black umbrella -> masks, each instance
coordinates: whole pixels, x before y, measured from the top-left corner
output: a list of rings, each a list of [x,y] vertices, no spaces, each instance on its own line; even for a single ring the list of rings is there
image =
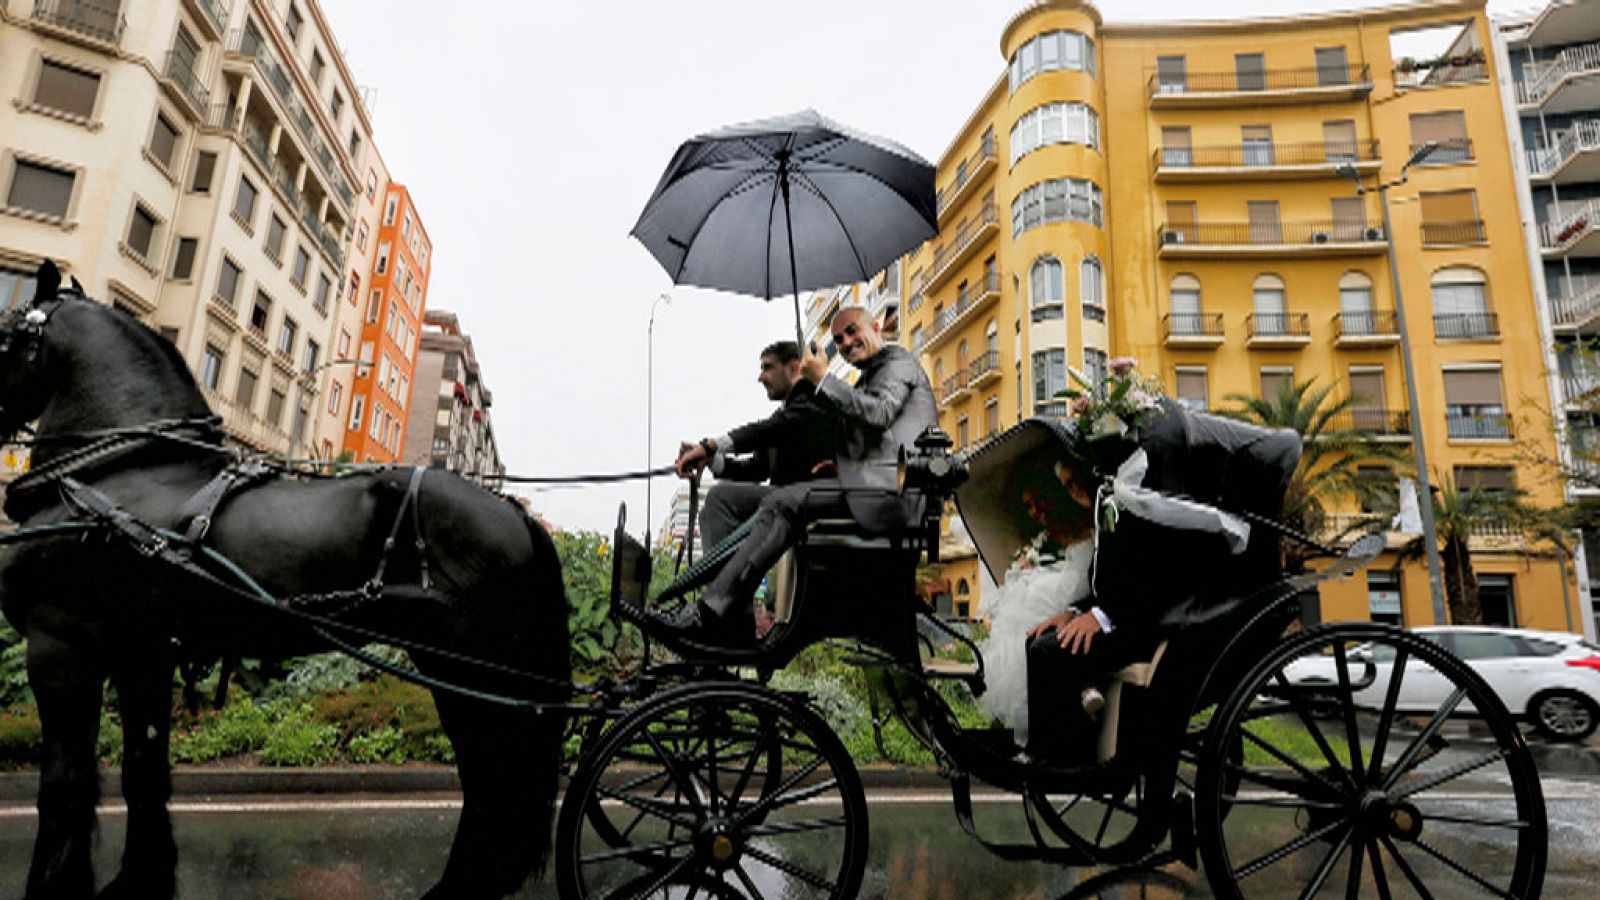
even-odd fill
[[[848,129],[809,110],[792,115],[732,126],[691,139],[678,149],[632,231],[677,283],[771,297],[794,294],[797,340],[802,342],[798,291],[864,281],[937,232],[933,165],[899,144]]]

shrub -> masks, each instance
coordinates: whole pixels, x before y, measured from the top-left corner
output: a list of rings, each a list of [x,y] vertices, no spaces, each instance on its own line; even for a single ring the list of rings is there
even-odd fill
[[[339,730],[335,726],[317,721],[311,704],[302,704],[294,707],[274,722],[261,749],[260,760],[263,764],[281,766],[308,766],[322,764],[334,758],[339,740]]]
[[[120,715],[111,707],[101,709],[99,730],[97,738],[97,758],[104,767],[120,765],[123,755],[123,733]]]
[[[42,744],[42,732],[37,709],[31,706],[18,706],[0,710],[0,771],[32,768],[38,765]]]
[[[25,655],[27,642],[0,616],[0,708],[33,703],[33,697],[27,678]]]
[[[381,751],[389,762],[402,762],[408,759],[441,760],[449,746],[430,693],[426,688],[383,674],[372,681],[362,682],[349,688],[324,694],[311,700],[317,719],[336,728],[352,759],[359,762],[375,762],[380,760],[358,758],[358,754],[368,754]],[[369,737],[385,730],[393,731],[397,737],[382,739],[396,742],[394,748]],[[352,744],[363,735],[369,736],[358,751]],[[454,760],[452,751],[447,761]]]
[[[386,725],[351,736],[346,745],[346,755],[352,762],[371,764],[381,763],[398,764],[406,761],[405,735],[397,728]]]
[[[273,716],[282,706],[258,705],[248,696],[240,695],[221,711],[206,711],[192,718],[182,717],[176,722],[170,745],[170,757],[175,762],[198,763],[257,750],[265,744],[271,733]]]

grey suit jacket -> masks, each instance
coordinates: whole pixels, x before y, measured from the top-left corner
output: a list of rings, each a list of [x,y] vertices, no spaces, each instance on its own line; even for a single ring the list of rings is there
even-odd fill
[[[910,447],[919,435],[937,422],[936,405],[928,377],[909,351],[898,345],[886,344],[862,369],[854,387],[831,375],[824,378],[816,393],[816,404],[836,412],[842,420],[837,461],[840,481],[844,487],[878,489],[846,496],[855,519],[868,529],[881,530],[902,523],[917,513],[911,505],[892,495],[896,485],[896,465],[899,448]]]

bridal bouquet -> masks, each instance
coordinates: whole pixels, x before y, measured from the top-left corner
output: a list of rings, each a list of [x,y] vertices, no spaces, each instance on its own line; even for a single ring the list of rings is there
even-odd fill
[[[1063,394],[1072,400],[1071,407],[1076,436],[1069,446],[1069,453],[1104,483],[1109,483],[1119,467],[1136,449],[1140,431],[1152,417],[1160,414],[1165,394],[1158,381],[1136,374],[1137,361],[1130,357],[1120,357],[1110,361],[1108,374],[1103,384],[1094,386],[1075,371],[1071,373],[1077,387],[1067,389]],[[1116,529],[1117,508],[1114,502],[1102,502],[1098,511],[1101,525],[1108,531]]]

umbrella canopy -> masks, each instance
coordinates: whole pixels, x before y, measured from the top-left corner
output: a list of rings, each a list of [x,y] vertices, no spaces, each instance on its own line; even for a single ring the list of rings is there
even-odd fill
[[[728,127],[689,140],[678,149],[632,231],[677,283],[765,297],[794,294],[799,340],[799,291],[864,281],[937,232],[933,166],[913,152],[893,142],[849,129],[809,111]]]

